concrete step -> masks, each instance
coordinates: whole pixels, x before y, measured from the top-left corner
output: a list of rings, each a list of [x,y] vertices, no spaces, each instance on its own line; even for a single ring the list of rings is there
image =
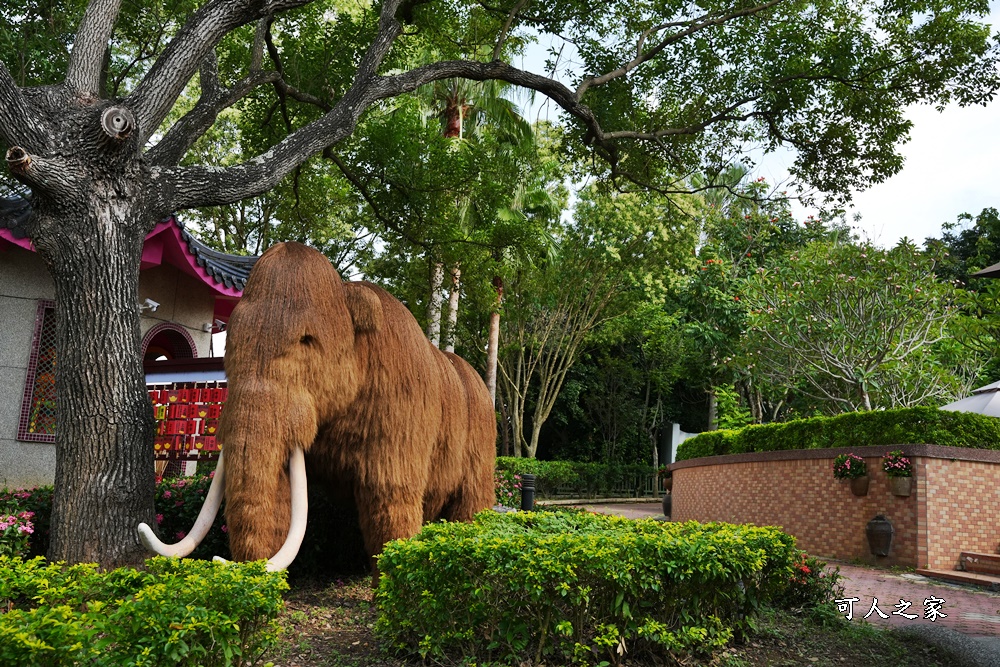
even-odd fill
[[[1000,554],[996,554],[969,552],[962,552],[960,556],[960,562],[959,569],[970,572],[1000,576]]]
[[[958,583],[978,586],[991,591],[1000,591],[1000,576],[971,572],[966,572],[955,570],[946,570],[916,569],[915,573],[926,577]]]

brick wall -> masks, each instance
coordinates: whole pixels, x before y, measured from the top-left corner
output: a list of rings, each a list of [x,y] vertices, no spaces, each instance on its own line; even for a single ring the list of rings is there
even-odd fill
[[[927,527],[927,564],[932,569],[954,569],[961,551],[997,553],[1000,540],[1000,464],[986,462],[942,459],[919,459],[918,470],[926,481],[924,496],[926,502],[920,509]]]
[[[881,564],[953,569],[962,550],[996,552],[1000,538],[1000,453],[922,445],[898,446],[915,460],[915,477],[910,497],[893,496],[879,461],[886,448],[867,447],[763,453],[704,458],[674,464],[672,519],[776,525],[797,538],[799,547],[816,556]],[[867,496],[853,496],[848,482],[832,478],[833,457],[851,451],[865,457],[871,479]],[[887,517],[895,529],[891,551],[886,558],[871,555],[865,534],[866,524],[879,513]],[[982,461],[961,460],[962,455],[996,460]]]

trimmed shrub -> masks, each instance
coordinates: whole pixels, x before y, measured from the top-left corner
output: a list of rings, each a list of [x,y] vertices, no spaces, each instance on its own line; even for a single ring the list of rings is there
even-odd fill
[[[656,474],[656,469],[649,465],[637,464],[607,464],[564,461],[543,461],[535,459],[508,457],[497,457],[496,464],[498,473],[514,475],[532,474],[536,475],[536,494],[541,497],[554,497],[560,490],[576,496],[591,497],[605,495],[617,491],[633,495],[640,495],[647,480]]]
[[[473,523],[431,523],[415,538],[387,543],[378,563],[382,575],[376,598],[380,616],[375,631],[392,649],[444,662],[473,654],[478,660],[559,664],[606,664],[650,654],[675,657],[711,654],[747,628],[756,609],[786,591],[799,558],[793,538],[774,528],[722,524],[668,523],[583,513],[480,513]]]
[[[848,413],[832,417],[817,417],[789,422],[750,426],[741,429],[706,432],[684,441],[678,446],[677,461],[708,456],[768,451],[909,444],[929,444],[986,449],[1000,449],[1000,419],[971,413],[948,411],[923,407],[890,410]]]
[[[0,616],[0,664],[11,667],[55,666],[81,664],[99,667],[171,665],[256,665],[265,651],[275,643],[278,631],[276,617],[283,607],[282,592],[288,588],[283,573],[267,573],[263,562],[221,565],[203,561],[156,558],[147,561],[147,570],[125,568],[101,573],[95,565],[46,564],[43,559],[0,558],[0,608],[10,610]]]

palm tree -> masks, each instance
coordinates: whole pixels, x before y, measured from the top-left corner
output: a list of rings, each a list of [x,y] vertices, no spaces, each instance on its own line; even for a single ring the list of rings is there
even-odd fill
[[[420,91],[427,104],[429,117],[436,117],[441,121],[442,136],[459,142],[479,139],[486,131],[492,131],[501,147],[525,146],[533,142],[534,136],[531,126],[520,114],[516,104],[503,95],[512,88],[507,83],[495,81],[477,82],[459,79],[436,81]],[[428,306],[427,336],[435,346],[440,346],[442,295],[444,276],[444,259],[439,255],[432,255],[431,290]],[[449,269],[450,277],[446,338],[446,349],[453,352],[460,287],[461,265],[456,261]],[[475,205],[466,197],[456,202],[460,226],[468,229],[474,221]]]

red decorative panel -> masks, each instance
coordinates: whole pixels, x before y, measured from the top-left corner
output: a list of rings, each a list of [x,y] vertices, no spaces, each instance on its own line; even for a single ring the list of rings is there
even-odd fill
[[[33,339],[17,435],[19,441],[54,442],[57,424],[56,413],[55,373],[56,363],[55,341],[56,335],[56,315],[54,301],[41,300],[38,305]]]
[[[158,461],[184,461],[213,460],[217,458],[220,448],[215,436],[219,419],[227,394],[225,381],[207,382],[167,383],[147,385],[155,416],[158,422],[157,436],[154,442],[154,458]]]

